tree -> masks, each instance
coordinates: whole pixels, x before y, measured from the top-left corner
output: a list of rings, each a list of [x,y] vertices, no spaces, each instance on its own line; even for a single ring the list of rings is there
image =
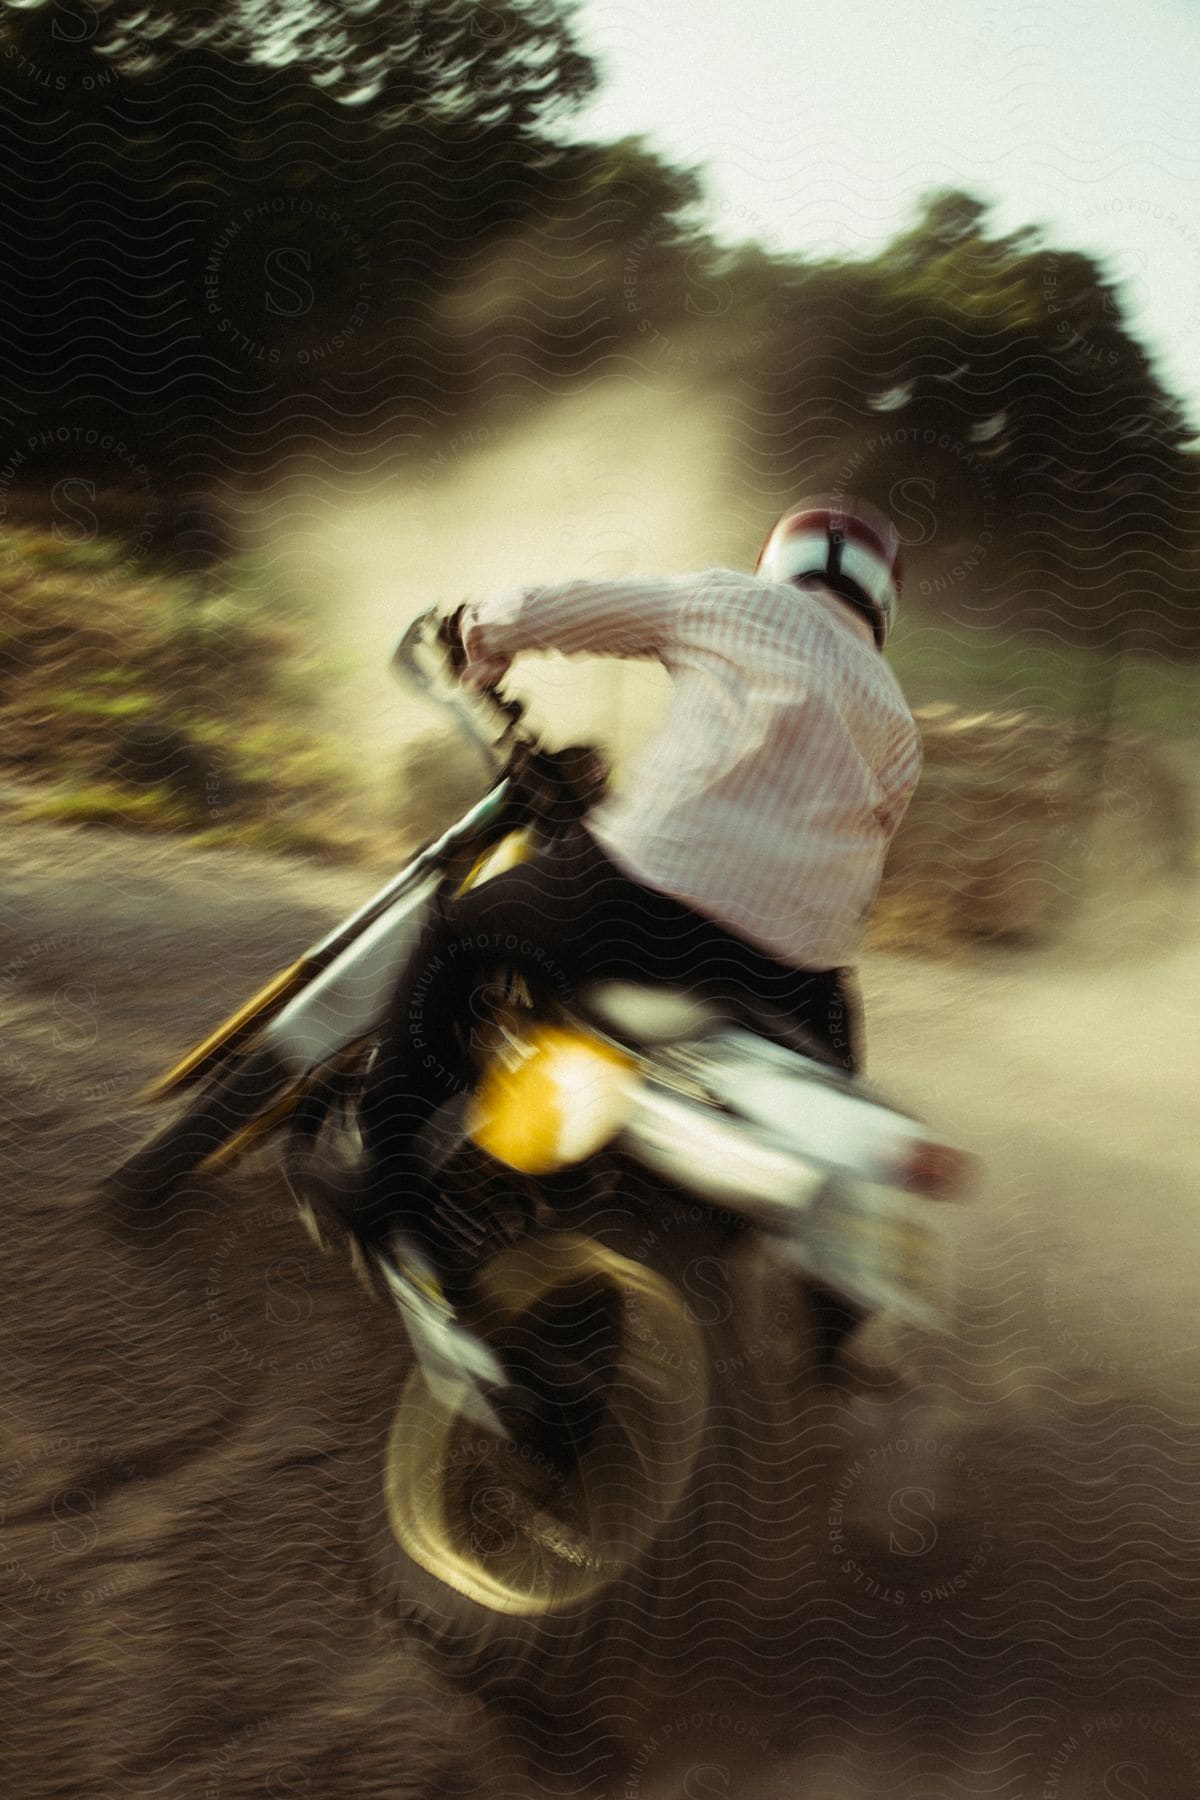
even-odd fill
[[[1178,567],[1193,534],[1183,497],[1195,492],[1187,422],[1126,325],[1117,293],[1101,268],[1085,255],[1051,249],[1032,226],[1006,236],[991,232],[985,206],[971,195],[951,191],[926,198],[913,225],[871,260],[798,267],[796,305],[787,335],[777,338],[752,384],[764,511],[797,492],[854,490],[892,510],[907,541],[911,595],[987,629],[1035,626],[1057,637],[1108,645],[1129,634],[1129,619],[1179,605]]]
[[[326,95],[388,126],[463,124],[527,133],[583,100],[596,85],[596,70],[574,41],[570,9],[552,0],[494,0],[479,6],[464,0],[224,0],[215,7],[198,0],[66,0],[8,0],[1,10],[3,42],[45,68],[55,68],[77,51],[98,58],[126,77],[160,82],[178,65],[198,56],[221,57],[252,71],[298,75]]]
[[[8,178],[8,292],[0,302],[0,331],[8,353],[0,400],[22,445],[47,412],[65,432],[68,456],[117,417],[142,462],[184,461],[197,472],[247,457],[269,464],[304,437],[330,443],[402,396],[432,418],[444,405],[427,381],[430,311],[473,253],[541,208],[566,152],[542,128],[589,92],[596,75],[573,38],[569,10],[548,0],[500,0],[484,7],[446,0],[229,0],[210,7],[179,0],[140,6],[131,0],[8,0],[0,6],[0,148]],[[40,437],[38,457],[53,462],[55,443]]]

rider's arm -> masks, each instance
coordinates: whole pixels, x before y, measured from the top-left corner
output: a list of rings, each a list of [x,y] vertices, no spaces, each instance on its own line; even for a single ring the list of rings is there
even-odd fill
[[[609,656],[662,656],[677,638],[682,613],[696,589],[697,576],[622,580],[578,580],[558,585],[502,591],[468,606],[463,617],[463,639],[468,658],[466,680],[494,679],[514,656],[526,650],[554,650],[564,654],[588,653]]]

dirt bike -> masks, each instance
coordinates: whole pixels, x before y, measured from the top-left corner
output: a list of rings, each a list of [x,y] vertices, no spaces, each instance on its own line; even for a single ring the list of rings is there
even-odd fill
[[[363,1146],[356,1111],[396,978],[439,891],[483,883],[587,812],[605,786],[603,759],[588,747],[550,752],[523,728],[523,707],[494,688],[470,701],[449,675],[436,616],[425,613],[404,636],[394,658],[402,676],[449,709],[493,772],[484,797],[356,911],[189,1053],[152,1090],[159,1101],[193,1088],[194,1099],[108,1180],[118,1195],[158,1195],[269,1144],[317,1241],[351,1243],[361,1274],[403,1320],[415,1357],[395,1413],[381,1471],[388,1532],[416,1568],[484,1612],[536,1619],[579,1609],[637,1569],[683,1515],[700,1464],[714,1386],[737,1386],[733,1341],[763,1369],[788,1361],[804,1375],[803,1293],[816,1279],[862,1307],[932,1327],[944,1318],[949,1268],[936,1200],[962,1188],[962,1156],[866,1082],[829,1063],[786,1019],[750,1006],[716,1008],[684,991],[604,981],[565,1007],[504,968],[487,970],[487,1029],[472,1041],[475,1087],[442,1107],[421,1142],[466,1270],[452,1310],[437,1280],[357,1230]],[[699,1290],[704,1265],[741,1268],[738,1305],[706,1310]],[[667,1228],[685,1220],[687,1244]]]

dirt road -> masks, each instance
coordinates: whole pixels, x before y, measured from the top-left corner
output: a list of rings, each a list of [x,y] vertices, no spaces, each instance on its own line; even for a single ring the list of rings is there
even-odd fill
[[[362,879],[86,834],[10,832],[1,890],[0,1000],[5,1016],[0,1162],[6,1193],[0,1472],[0,1590],[8,1668],[2,1730],[8,1792],[29,1796],[384,1797],[518,1796],[553,1791],[521,1761],[519,1724],[484,1709],[381,1610],[353,1545],[365,1478],[362,1445],[382,1428],[405,1352],[338,1261],[318,1256],[276,1192],[249,1203],[196,1194],[170,1234],[123,1242],[88,1203],[90,1181],[143,1131],[132,1098],[141,1082],[362,894]],[[866,968],[873,1071],[981,1153],[989,1173],[960,1224],[963,1309],[954,1339],[897,1344],[922,1376],[905,1401],[863,1403],[828,1435],[828,1457],[801,1496],[814,1556],[792,1627],[770,1626],[782,1700],[770,1701],[752,1670],[725,1669],[718,1699],[648,1701],[644,1726],[618,1762],[594,1758],[570,1791],[611,1800],[828,1800],[1121,1795],[1170,1800],[1200,1793],[1200,1336],[1195,1301],[1200,1232],[1194,1209],[1195,1015],[1200,956],[1194,897],[1164,895],[1137,952],[1078,936],[1070,953],[922,967],[881,957]]]

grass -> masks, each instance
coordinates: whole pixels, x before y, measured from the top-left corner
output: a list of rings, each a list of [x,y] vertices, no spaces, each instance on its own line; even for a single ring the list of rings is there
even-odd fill
[[[52,691],[46,695],[48,705],[60,714],[85,718],[118,719],[137,717],[154,710],[155,702],[149,693],[106,694],[75,689]]]
[[[21,808],[20,817],[194,834],[206,842],[334,854],[361,847],[363,834],[349,819],[353,773],[316,724],[322,672],[315,666],[302,612],[271,587],[264,569],[251,558],[233,559],[206,584],[129,558],[119,539],[62,545],[48,532],[15,528],[0,533],[0,769],[45,790]]]
[[[103,824],[152,830],[176,830],[189,825],[189,813],[165,787],[135,794],[115,784],[91,782],[57,791],[51,790],[43,798],[29,802],[22,810],[25,818],[71,824]]]

